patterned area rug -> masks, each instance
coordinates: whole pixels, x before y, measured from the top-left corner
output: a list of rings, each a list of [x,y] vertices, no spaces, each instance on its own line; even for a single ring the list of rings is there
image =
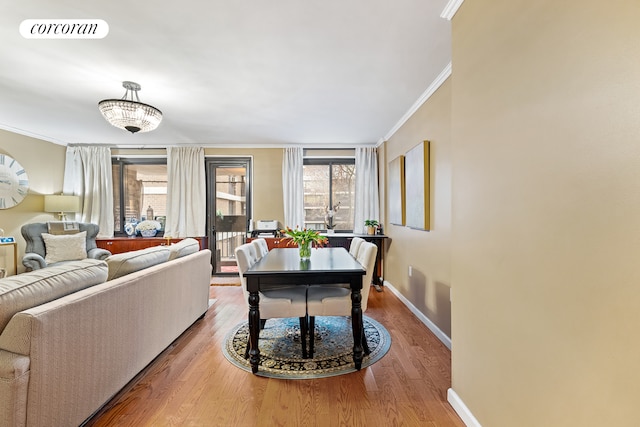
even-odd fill
[[[356,372],[353,360],[353,338],[350,317],[315,317],[315,346],[313,359],[303,359],[298,318],[269,319],[260,333],[259,345],[261,359],[257,375],[274,378],[299,379],[322,378]],[[364,328],[371,353],[363,359],[362,368],[369,366],[381,359],[390,348],[391,340],[389,333],[380,323],[364,315]],[[226,358],[236,366],[251,373],[249,361],[244,358],[248,337],[248,322],[245,321],[236,326],[227,336],[223,344],[223,351]]]

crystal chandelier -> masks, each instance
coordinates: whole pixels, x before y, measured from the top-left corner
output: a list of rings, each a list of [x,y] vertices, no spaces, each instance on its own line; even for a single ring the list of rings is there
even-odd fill
[[[122,99],[109,99],[103,100],[98,103],[99,110],[104,117],[111,125],[128,131],[132,133],[141,132],[147,132],[153,130],[158,127],[162,119],[162,112],[153,106],[139,102],[138,92],[142,87],[137,83],[124,80],[123,85],[126,91]],[[135,93],[136,101],[132,100]]]

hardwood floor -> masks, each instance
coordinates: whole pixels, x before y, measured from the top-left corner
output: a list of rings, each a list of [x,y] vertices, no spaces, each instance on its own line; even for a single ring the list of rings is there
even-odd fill
[[[451,360],[450,351],[390,292],[371,292],[366,314],[384,325],[392,337],[391,349],[379,362],[356,373],[330,378],[307,380],[283,380],[258,377],[236,368],[227,361],[222,352],[222,344],[228,330],[246,318],[246,307],[240,286],[211,286],[211,297],[217,299],[204,318],[193,325],[145,370],[87,422],[86,426],[363,426],[465,426],[446,400],[446,392],[450,385]]]

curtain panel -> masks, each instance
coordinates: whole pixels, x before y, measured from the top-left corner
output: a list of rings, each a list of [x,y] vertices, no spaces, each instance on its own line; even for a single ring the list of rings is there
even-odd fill
[[[354,234],[365,234],[364,220],[371,219],[380,220],[379,215],[379,199],[377,151],[375,147],[357,147],[355,155],[355,165],[356,171],[355,194],[354,225]]]
[[[296,228],[297,227],[304,228],[304,220],[305,216],[304,207],[303,163],[303,147],[288,147],[284,149],[283,170],[283,175],[282,173],[283,185],[284,213],[284,227]]]
[[[167,147],[167,215],[165,227],[165,236],[177,238],[206,236],[206,188],[204,147]]]
[[[63,194],[76,195],[81,197],[81,203],[80,222],[95,223],[100,227],[98,237],[112,237],[114,232],[113,186],[112,175],[111,152],[109,147],[101,146],[67,146],[63,187]]]

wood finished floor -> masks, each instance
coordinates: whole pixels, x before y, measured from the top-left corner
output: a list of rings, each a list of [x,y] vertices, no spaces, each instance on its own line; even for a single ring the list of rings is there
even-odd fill
[[[306,380],[283,380],[258,377],[236,368],[227,361],[222,352],[222,343],[228,331],[246,318],[246,308],[240,286],[211,286],[211,297],[217,299],[204,318],[193,325],[99,412],[86,422],[86,426],[365,426],[465,426],[446,400],[446,391],[450,387],[451,358],[450,351],[390,292],[371,292],[366,314],[384,325],[392,337],[391,349],[379,362],[356,373],[330,378]]]

